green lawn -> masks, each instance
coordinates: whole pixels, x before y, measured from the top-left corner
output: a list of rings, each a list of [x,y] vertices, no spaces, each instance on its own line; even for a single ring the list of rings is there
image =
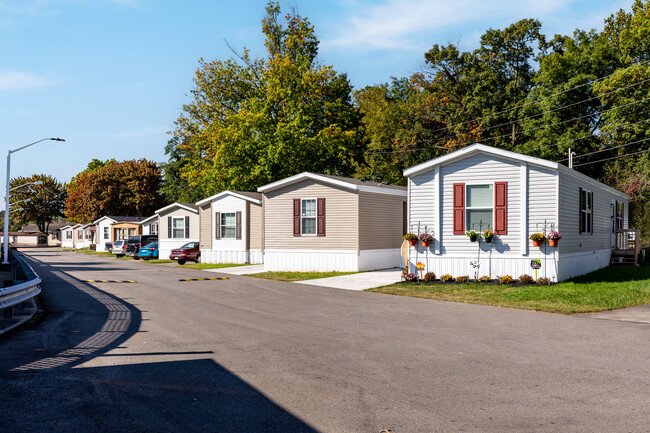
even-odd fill
[[[264,273],[247,274],[246,276],[258,278],[267,279],[290,282],[300,281],[314,279],[325,278],[358,273],[359,272],[262,272]]]
[[[145,263],[157,264],[164,263],[172,263],[176,262],[175,260],[163,259],[151,259],[149,260],[141,260]]]
[[[549,286],[527,285],[523,286],[479,284],[475,283],[459,284],[429,284],[423,283],[397,284],[368,290],[368,291],[431,299],[525,309],[567,314],[603,311],[650,303],[650,263],[640,267],[607,267],[569,281]]]
[[[95,251],[91,250],[88,248],[74,249],[70,248],[61,248],[62,251],[80,253],[80,254],[91,255],[106,257],[114,257],[114,255],[109,251]]]

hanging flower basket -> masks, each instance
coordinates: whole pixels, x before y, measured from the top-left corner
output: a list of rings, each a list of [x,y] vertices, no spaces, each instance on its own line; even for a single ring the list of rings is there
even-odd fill
[[[423,247],[429,247],[430,244],[433,240],[434,239],[432,235],[427,233],[423,233],[419,235],[419,238],[422,243]]]
[[[416,246],[417,242],[417,240],[408,240],[409,246]]]
[[[465,233],[470,239],[471,242],[476,242],[479,236],[479,233],[472,230],[469,231]]]
[[[533,246],[541,246],[542,242],[545,240],[546,236],[544,233],[534,233],[529,237],[533,242]]]
[[[549,245],[552,247],[557,247],[558,243],[558,240],[556,239],[549,239]]]
[[[549,240],[549,243],[551,247],[557,247],[559,240],[562,236],[559,232],[555,231],[552,231],[546,234]]]
[[[486,230],[483,232],[483,236],[486,243],[492,243],[493,238],[494,234],[491,230]]]
[[[408,240],[409,246],[414,246],[417,244],[417,240],[418,238],[415,234],[411,233],[407,233],[404,237],[404,238],[407,242]]]

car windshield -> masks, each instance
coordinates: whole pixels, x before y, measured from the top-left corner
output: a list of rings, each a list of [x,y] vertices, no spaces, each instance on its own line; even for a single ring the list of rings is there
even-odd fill
[[[157,242],[153,242],[148,244],[143,248],[156,248],[158,247]]]
[[[186,249],[191,249],[196,248],[197,244],[196,242],[191,242],[182,246],[181,248]]]
[[[122,240],[119,240],[115,242],[114,245],[115,246],[121,246],[123,242]]]

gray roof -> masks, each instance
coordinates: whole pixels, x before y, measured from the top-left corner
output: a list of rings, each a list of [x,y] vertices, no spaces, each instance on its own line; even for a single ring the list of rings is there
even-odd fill
[[[50,222],[48,229],[50,232],[58,230],[65,226],[72,224],[68,222],[57,222],[59,223],[52,222],[51,224]],[[19,231],[20,232],[41,232],[38,228],[37,224],[33,223],[32,224],[28,224],[22,227]]]
[[[313,173],[320,176],[327,177],[332,179],[341,181],[356,185],[360,185],[374,187],[389,189],[404,191],[407,191],[407,187],[401,186],[385,183],[373,181],[359,179],[325,174]]]
[[[262,193],[254,192],[241,191],[235,190],[230,190],[234,193],[258,200],[262,200]]]
[[[147,218],[148,217],[138,216],[106,216],[116,221],[117,222],[139,222]]]

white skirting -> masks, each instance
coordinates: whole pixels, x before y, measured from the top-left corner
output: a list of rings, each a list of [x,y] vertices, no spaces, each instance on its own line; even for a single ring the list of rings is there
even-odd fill
[[[258,264],[263,263],[263,256],[261,250],[242,250],[238,251],[226,250],[214,250],[202,249],[201,252],[202,262],[207,263],[225,263],[242,264],[246,263],[253,264]]]
[[[562,254],[559,263],[559,277],[560,281],[591,272],[609,265],[612,249],[604,249],[602,250],[594,250],[576,253],[568,253]]]
[[[400,249],[385,249],[383,250],[361,250],[358,256],[356,250],[315,251],[311,250],[265,250],[264,255],[264,270],[269,271],[323,272],[354,272],[399,267],[400,255]]]

